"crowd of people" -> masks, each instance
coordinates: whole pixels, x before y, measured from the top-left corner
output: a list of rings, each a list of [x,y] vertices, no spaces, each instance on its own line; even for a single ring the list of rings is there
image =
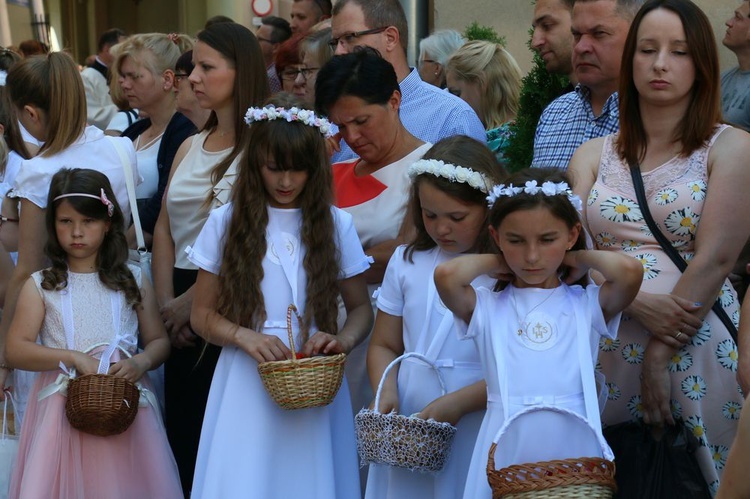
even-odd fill
[[[723,44],[737,55],[738,66],[720,74],[716,37],[704,12],[690,0],[536,0],[531,43],[549,73],[567,78],[569,90],[547,104],[538,121],[531,165],[509,174],[504,153],[514,139],[514,122],[523,115],[522,72],[512,54],[495,41],[467,40],[455,30],[438,30],[420,42],[418,68],[407,63],[407,19],[399,0],[293,0],[291,21],[268,15],[253,30],[219,15],[195,35],[106,31],[85,70],[65,52],[22,55],[0,48],[0,304],[0,383],[15,400],[20,445],[10,481],[10,498],[136,497],[489,498],[488,451],[502,437],[493,457],[497,467],[581,457],[619,460],[605,440],[606,429],[633,420],[655,429],[682,424],[698,443],[694,455],[707,495],[725,498],[750,496],[743,464],[750,452],[750,416],[739,417],[750,386],[750,299],[743,301],[750,257],[747,186],[750,151],[750,4],[744,0],[728,20]],[[431,475],[375,462],[360,470],[353,416],[363,409],[449,423],[458,429],[443,471]],[[67,380],[103,370],[138,384],[145,396],[133,424],[120,435],[97,437],[72,428],[65,417]],[[291,358],[294,350],[302,358],[346,353],[346,377],[332,402],[320,407],[284,411],[265,390],[257,366]],[[140,245],[151,252],[150,273],[128,259]],[[394,374],[380,380],[407,353]]]

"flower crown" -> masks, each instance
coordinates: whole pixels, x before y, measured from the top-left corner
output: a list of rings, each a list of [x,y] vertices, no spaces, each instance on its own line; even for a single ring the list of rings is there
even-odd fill
[[[493,186],[493,182],[483,174],[466,167],[458,166],[438,160],[432,159],[420,159],[408,167],[408,175],[412,180],[419,175],[427,173],[437,177],[443,177],[453,182],[466,183],[471,187],[487,194]]]
[[[491,209],[497,200],[502,196],[511,197],[522,193],[530,195],[535,195],[541,193],[546,196],[566,195],[568,199],[575,209],[580,212],[584,206],[579,196],[574,194],[566,182],[559,182],[557,183],[549,181],[544,182],[540,187],[535,179],[525,182],[525,187],[517,187],[510,184],[500,184],[493,187],[487,198],[488,204]]]
[[[245,121],[247,125],[260,121],[283,119],[289,122],[299,121],[306,125],[313,127],[317,127],[322,135],[327,138],[332,137],[331,124],[327,119],[316,116],[313,111],[294,107],[288,109],[272,105],[268,105],[262,108],[250,107],[247,111],[245,117]]]

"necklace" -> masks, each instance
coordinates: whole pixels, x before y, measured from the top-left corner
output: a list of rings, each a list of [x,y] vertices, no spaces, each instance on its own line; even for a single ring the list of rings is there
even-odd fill
[[[511,284],[511,291],[512,303],[518,325],[517,335],[522,337],[524,328],[524,324],[526,324],[526,320],[531,313],[542,305],[552,297],[557,291],[561,286],[557,286],[546,298],[529,310],[524,316],[523,321],[521,320],[520,315],[518,311],[517,305],[517,301],[515,295],[514,288]]]

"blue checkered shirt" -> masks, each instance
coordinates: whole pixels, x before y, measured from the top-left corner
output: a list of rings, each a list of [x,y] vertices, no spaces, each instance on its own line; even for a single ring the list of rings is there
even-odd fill
[[[402,97],[399,115],[404,126],[410,133],[424,142],[435,143],[441,139],[457,135],[466,135],[483,143],[486,143],[486,132],[479,118],[470,106],[463,100],[435,86],[421,80],[417,70],[413,68],[407,77],[399,83]],[[344,141],[341,141],[342,151],[335,155],[335,161],[346,161],[357,157]]]
[[[535,135],[532,167],[554,167],[566,169],[575,151],[582,143],[594,138],[605,136],[619,131],[618,92],[613,93],[607,100],[599,117],[595,116],[590,101],[590,91],[579,84],[574,90],[557,98],[546,107],[539,120]]]

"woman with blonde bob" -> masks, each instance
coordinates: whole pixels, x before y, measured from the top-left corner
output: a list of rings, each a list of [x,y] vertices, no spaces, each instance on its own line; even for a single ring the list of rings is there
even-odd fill
[[[122,134],[133,141],[138,159],[139,171],[145,181],[136,188],[140,222],[149,245],[158,218],[172,163],[178,149],[184,140],[195,133],[196,129],[190,120],[176,110],[176,99],[174,91],[176,79],[174,68],[177,61],[183,52],[192,49],[193,40],[186,35],[174,34],[150,33],[131,36],[121,46],[114,64],[118,75],[118,83],[130,106],[145,114],[148,117],[131,125]],[[128,232],[128,241],[132,246],[136,240],[132,226]]]
[[[487,132],[487,144],[495,153],[498,160],[503,164],[503,151],[507,144],[510,136],[508,127],[515,120],[519,105],[522,73],[517,63],[510,53],[497,44],[485,41],[472,41],[465,44],[453,54],[446,64],[446,77],[449,91],[466,101],[475,111],[484,125]]]

